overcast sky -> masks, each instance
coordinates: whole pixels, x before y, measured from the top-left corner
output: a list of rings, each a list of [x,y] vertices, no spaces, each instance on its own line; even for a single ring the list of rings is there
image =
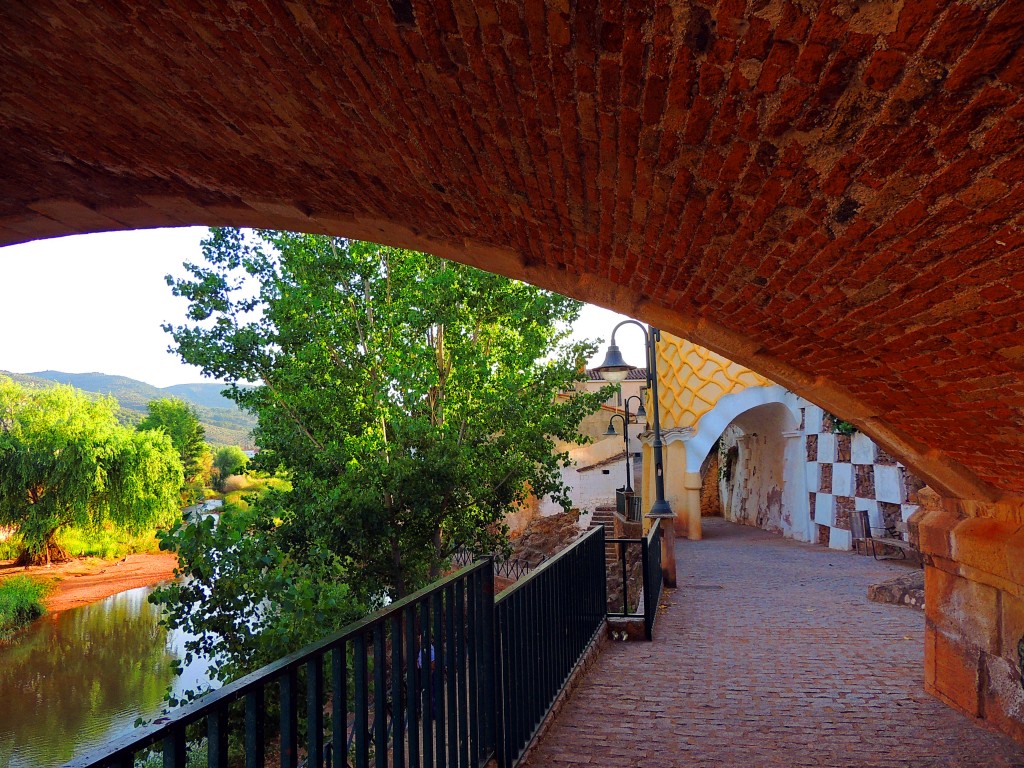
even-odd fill
[[[174,297],[163,279],[166,274],[183,275],[182,261],[201,261],[199,245],[207,230],[197,227],[93,234],[38,241],[0,248],[0,370],[25,373],[49,369],[77,373],[94,371],[127,376],[159,386],[203,381],[201,372],[167,351],[171,338],[160,329],[162,323],[182,324],[188,302]],[[624,317],[597,307],[587,306],[574,330],[578,337],[605,339],[598,356],[599,364],[613,324]],[[628,361],[639,366],[643,361],[641,333],[625,328],[617,339]]]

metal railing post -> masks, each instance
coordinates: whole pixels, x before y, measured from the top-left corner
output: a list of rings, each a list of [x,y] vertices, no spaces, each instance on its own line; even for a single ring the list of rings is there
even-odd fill
[[[651,602],[652,592],[652,584],[650,583],[649,542],[647,537],[642,537],[641,550],[644,598],[644,609],[645,639],[649,641],[652,640],[652,630],[653,626]]]
[[[494,580],[493,557],[488,557],[487,565],[482,574],[482,642],[481,657],[482,687],[481,704],[484,714],[483,740],[486,750],[490,750],[499,760],[498,728],[499,694],[496,683],[496,666],[497,662],[496,649],[495,597]]]

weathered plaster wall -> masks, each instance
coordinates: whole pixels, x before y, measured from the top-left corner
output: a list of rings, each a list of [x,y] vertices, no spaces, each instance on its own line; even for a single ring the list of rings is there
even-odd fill
[[[621,434],[613,437],[607,437],[590,444],[569,450],[571,464],[561,471],[562,481],[570,488],[573,505],[585,516],[599,506],[615,504],[615,490],[625,484],[625,446]],[[541,516],[559,513],[563,510],[546,496],[538,502]],[[639,452],[641,445],[637,436],[644,425],[630,425],[630,452]],[[630,467],[633,488],[637,488],[639,482],[635,466]],[[621,431],[621,423],[616,419],[616,427]],[[588,522],[584,516],[583,523]]]
[[[807,510],[795,486],[802,480],[797,449],[788,435],[795,425],[793,413],[783,404],[764,404],[744,413],[733,422],[722,435],[722,453],[729,456],[729,450],[735,446],[735,461],[729,463],[729,477],[722,480],[723,513],[726,519],[776,532],[791,538],[807,540]]]
[[[700,502],[701,517],[716,516],[720,515],[722,507],[719,485],[719,469],[720,465],[718,451],[712,453],[702,470],[702,482]]]

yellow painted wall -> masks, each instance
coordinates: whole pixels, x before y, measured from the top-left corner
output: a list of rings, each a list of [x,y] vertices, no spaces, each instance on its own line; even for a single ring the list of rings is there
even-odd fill
[[[714,408],[722,397],[755,386],[772,386],[774,382],[709,350],[684,339],[663,332],[657,346],[660,416],[662,432],[679,427],[698,428],[700,419]],[[691,539],[701,539],[700,500],[701,479],[699,473],[686,473],[686,449],[684,443],[676,441],[664,446],[665,496],[675,513],[677,532]],[[642,490],[645,508],[649,510],[654,501],[654,473],[653,450],[648,444],[643,447],[643,475]],[[651,414],[651,393],[647,392],[647,410]]]
[[[696,427],[701,417],[712,410],[721,397],[752,386],[770,386],[774,383],[758,374],[711,351],[686,340],[663,332],[657,347],[661,424],[662,430],[677,427]]]

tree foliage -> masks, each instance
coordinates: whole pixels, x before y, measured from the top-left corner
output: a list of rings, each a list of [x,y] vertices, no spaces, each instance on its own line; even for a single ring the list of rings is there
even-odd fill
[[[157,432],[139,432],[118,423],[116,402],[109,398],[93,400],[67,386],[36,390],[24,388],[0,376],[0,524],[18,526],[25,548],[20,560],[26,563],[44,563],[67,557],[53,538],[63,525],[97,526],[108,521],[132,531],[172,522],[178,510],[178,494],[183,478],[181,463],[169,437]]]
[[[177,552],[185,577],[155,591],[150,600],[166,607],[164,622],[169,629],[183,628],[188,634],[183,662],[187,667],[197,655],[208,660],[210,676],[225,682],[271,662],[362,616],[367,608],[346,585],[348,570],[341,557],[320,542],[297,559],[287,552],[288,538],[275,535],[275,504],[264,502],[259,510],[225,511],[217,520],[211,515],[194,525],[176,527],[165,539]],[[184,701],[192,698],[194,691],[183,691]]]
[[[225,446],[218,449],[214,455],[213,466],[216,470],[218,475],[218,481],[222,486],[224,481],[231,475],[238,474],[244,471],[248,463],[248,458],[241,448],[237,446]]]
[[[170,281],[175,293],[190,300],[190,325],[170,329],[182,359],[229,383],[228,397],[260,418],[254,436],[262,451],[255,461],[264,470],[289,472],[293,491],[267,494],[247,515],[244,524],[275,564],[287,562],[297,580],[303,567],[343,580],[362,604],[399,596],[435,577],[458,545],[489,551],[504,541],[503,517],[534,493],[570,505],[559,474],[569,457],[555,450],[556,441],[583,442],[578,423],[607,395],[573,392],[593,346],[566,341],[580,303],[521,283],[420,253],[338,238],[265,231],[253,239],[236,230],[218,229],[203,244],[205,265],[186,265],[191,277]],[[235,538],[214,529],[207,544],[230,560]],[[166,544],[181,552],[192,551],[185,528]],[[199,554],[204,569],[210,556]]]
[[[187,505],[201,501],[204,487],[209,481],[208,461],[204,455],[209,453],[209,449],[205,442],[205,432],[194,407],[177,398],[161,398],[147,403],[148,414],[136,427],[140,430],[160,430],[167,434],[178,453],[184,473],[184,482],[182,490],[182,502]]]

